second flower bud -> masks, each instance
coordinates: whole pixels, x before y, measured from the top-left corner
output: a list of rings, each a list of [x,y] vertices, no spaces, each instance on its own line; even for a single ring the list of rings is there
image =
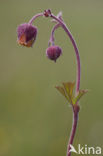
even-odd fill
[[[59,57],[62,53],[62,49],[58,46],[57,45],[53,45],[53,46],[48,47],[46,51],[46,54],[49,59],[55,61],[55,63],[58,57],[59,59]]]

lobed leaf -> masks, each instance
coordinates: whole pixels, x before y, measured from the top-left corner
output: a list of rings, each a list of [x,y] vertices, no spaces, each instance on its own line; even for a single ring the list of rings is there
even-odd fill
[[[73,92],[75,83],[73,82],[74,83],[70,82],[63,82],[63,84],[62,82],[63,86],[56,86],[56,89],[67,99],[70,104],[75,105],[81,98],[84,94],[88,92],[88,90],[79,90],[79,92],[77,96],[75,97],[74,93]]]
[[[64,88],[60,86],[56,86],[55,88],[68,100],[67,95],[66,97],[65,89]]]
[[[65,87],[66,92],[68,95],[68,96],[72,97],[73,93],[73,91],[75,83],[69,82],[65,82],[67,83],[63,83],[64,89]]]
[[[60,92],[62,95],[66,97],[66,98],[69,102],[69,103],[73,104],[73,91],[75,83],[69,82],[65,82],[67,83],[63,83],[63,87],[59,86],[56,87]]]
[[[67,95],[69,99],[69,101],[72,105],[73,103],[73,91],[75,83],[69,82],[65,82],[67,83],[63,83],[63,85],[65,89]]]
[[[77,96],[76,96],[74,100],[74,104],[78,102],[82,96],[88,92],[88,90],[79,90],[79,92]]]

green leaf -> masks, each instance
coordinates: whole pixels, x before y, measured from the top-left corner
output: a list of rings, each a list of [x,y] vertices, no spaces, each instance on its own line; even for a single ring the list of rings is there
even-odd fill
[[[61,94],[67,98],[67,96],[66,96],[64,88],[60,86],[56,86],[56,88]]]
[[[65,88],[66,92],[70,98],[71,96],[72,98],[73,92],[73,91],[75,83],[69,82],[65,82],[67,83],[63,83],[64,88]]]
[[[56,88],[68,101],[71,105],[75,105],[81,98],[84,94],[88,92],[88,90],[79,90],[78,95],[76,96],[74,95],[74,91],[73,93],[75,83],[73,82],[63,82],[63,84],[62,82],[63,86],[56,86]]]
[[[73,91],[75,83],[69,82],[65,82],[67,83],[63,83],[63,87],[59,86],[56,86],[56,87],[60,92],[62,95],[66,97],[66,98],[69,102],[69,103],[73,104]]]
[[[73,103],[73,91],[75,83],[69,82],[65,82],[67,83],[63,83],[63,85],[65,89],[67,95],[69,99],[69,101],[72,105]]]
[[[79,92],[77,96],[75,98],[73,102],[74,104],[78,102],[82,96],[88,92],[88,90],[79,90]]]

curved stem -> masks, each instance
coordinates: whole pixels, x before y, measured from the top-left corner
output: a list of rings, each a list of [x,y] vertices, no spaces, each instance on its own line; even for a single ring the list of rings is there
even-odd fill
[[[50,42],[53,46],[54,44],[54,39],[55,41],[54,37],[54,33],[56,29],[61,25],[59,23],[55,25],[52,30],[51,33],[50,39],[48,43],[48,46],[50,46]]]
[[[76,54],[77,64],[77,71],[76,86],[76,95],[78,93],[80,86],[80,76],[81,72],[80,63],[80,58],[78,49],[75,41],[71,33],[65,24],[61,19],[57,17],[52,14],[49,14],[49,16],[57,21],[58,23],[54,28],[52,32],[53,34],[56,28],[57,30],[58,24],[62,26],[62,27],[69,37],[71,41],[74,48]],[[29,24],[32,24],[35,19],[41,16],[44,16],[44,13],[39,13],[33,17],[29,22]]]
[[[62,27],[69,37],[71,41],[75,51],[77,63],[77,70],[76,85],[76,96],[78,94],[80,86],[80,77],[81,73],[80,60],[79,51],[77,47],[76,43],[71,33],[63,21],[62,21],[58,18],[52,14],[51,13],[51,17],[57,21]],[[71,148],[70,145],[74,144],[73,143],[74,138],[76,131],[78,120],[78,111],[73,109],[73,123],[70,137],[67,150],[67,156],[71,156],[71,152],[69,152]],[[78,106],[78,104],[77,102],[75,106]]]
[[[49,43],[50,45],[50,42],[54,44],[54,31],[60,26],[62,27],[67,34],[71,41],[75,51],[77,63],[77,70],[76,85],[76,95],[78,94],[80,86],[80,76],[81,72],[80,63],[80,58],[78,49],[75,41],[71,33],[63,21],[59,18],[53,15],[50,10],[47,10],[46,15],[46,17],[50,17],[54,19],[58,22],[54,27],[51,33],[51,37]],[[76,131],[78,119],[78,111],[79,113],[78,109],[74,109],[73,107],[73,123],[70,137],[68,145],[67,154],[67,156],[71,156],[71,152],[69,152],[70,150],[70,145],[74,143],[73,142]],[[29,24],[33,24],[32,23],[36,18],[40,16],[44,16],[44,13],[40,13],[36,15],[29,21]],[[75,106],[78,106],[78,103],[76,103]]]
[[[41,16],[45,16],[44,15],[43,13],[38,13],[37,15],[33,16],[31,20],[30,19],[29,24],[32,24],[35,19]]]
[[[80,76],[81,72],[80,63],[80,58],[78,49],[75,41],[71,33],[67,27],[64,23],[63,21],[62,21],[58,18],[52,14],[51,13],[51,17],[57,21],[58,23],[59,21],[59,23],[62,27],[69,37],[71,41],[75,51],[77,62],[77,72],[76,85],[76,95],[78,93],[80,86]]]

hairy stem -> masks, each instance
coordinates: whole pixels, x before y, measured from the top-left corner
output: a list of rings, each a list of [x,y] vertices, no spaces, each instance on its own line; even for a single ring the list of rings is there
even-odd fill
[[[79,52],[75,41],[71,33],[64,22],[59,18],[53,15],[50,10],[46,10],[48,11],[45,13],[47,13],[45,17],[50,17],[54,19],[54,20],[58,22],[57,23],[54,27],[52,31],[51,36],[49,43],[50,45],[50,41],[53,45],[54,43],[54,31],[60,26],[62,27],[67,34],[71,41],[75,51],[77,63],[77,69],[76,84],[76,92],[75,90],[76,95],[78,94],[80,86],[80,77],[81,73],[80,60]],[[69,152],[70,150],[70,145],[74,143],[73,142],[76,131],[78,119],[78,111],[79,113],[78,109],[75,109],[78,105],[78,103],[75,104],[76,107],[74,108],[73,109],[73,121],[71,133],[68,145],[67,154],[67,156],[71,156],[71,152]],[[44,13],[40,13],[36,15],[29,21],[29,24],[32,24],[33,22],[37,17],[44,16]]]
[[[74,138],[76,131],[78,120],[78,112],[74,112],[73,110],[73,121],[72,128],[69,141],[68,143],[67,152],[67,156],[71,156],[71,152],[69,152],[70,150],[70,145],[74,144],[73,143]]]
[[[78,93],[80,86],[80,77],[81,73],[80,60],[79,51],[77,47],[76,43],[71,33],[65,24],[61,19],[57,17],[52,14],[48,16],[52,17],[51,18],[55,19],[58,23],[54,28],[52,32],[53,34],[56,28],[57,29],[59,26],[60,24],[69,37],[71,41],[75,51],[77,62],[77,71],[76,86],[76,95]],[[29,22],[29,24],[32,24],[35,19],[41,16],[44,16],[44,13],[38,13],[37,15],[33,16],[33,17]]]
[[[75,41],[71,33],[63,21],[58,18],[52,14],[51,13],[51,17],[57,21],[62,27],[69,37],[71,41],[75,51],[77,63],[77,69],[76,84],[76,92],[75,90],[76,96],[78,94],[80,86],[80,77],[81,73],[80,60],[79,52]],[[78,120],[78,112],[80,112],[76,110],[76,112],[73,108],[73,121],[72,128],[69,141],[67,151],[67,156],[71,156],[71,152],[68,151],[71,149],[70,146],[71,144],[72,146],[73,142],[76,131]],[[75,104],[78,105],[78,104],[79,103]]]
[[[57,21],[58,23],[59,21],[59,23],[62,27],[69,37],[71,41],[75,51],[77,62],[77,72],[76,85],[76,95],[78,93],[80,86],[80,73],[81,75],[80,61],[79,50],[78,49],[75,41],[71,33],[63,21],[62,21],[58,18],[52,14],[51,13],[51,17]]]
[[[31,20],[30,19],[29,24],[32,24],[35,19],[41,16],[45,16],[44,15],[43,13],[38,13],[37,15],[33,16]]]
[[[49,41],[48,46],[50,46],[50,42],[53,46],[54,44],[54,33],[56,29],[60,27],[60,26],[59,22],[58,24],[56,24],[53,28],[51,32],[50,40]]]

